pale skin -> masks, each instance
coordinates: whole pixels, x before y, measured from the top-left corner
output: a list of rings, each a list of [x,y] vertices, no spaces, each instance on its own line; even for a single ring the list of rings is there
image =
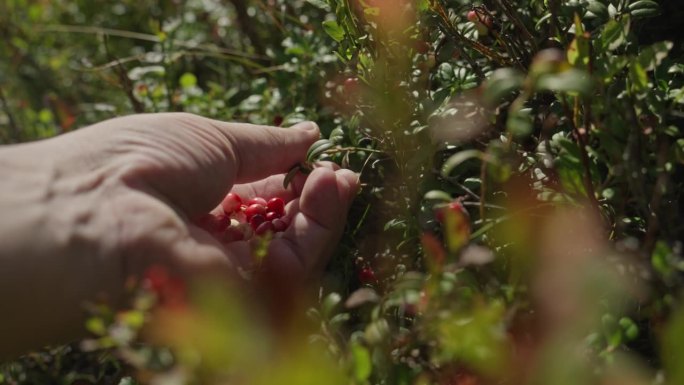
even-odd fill
[[[84,336],[84,302],[106,299],[115,306],[123,301],[125,282],[131,277],[140,277],[149,265],[160,264],[184,278],[201,279],[209,277],[235,278],[238,267],[253,270],[251,242],[222,243],[194,224],[193,220],[215,208],[230,190],[243,196],[282,197],[287,203],[287,215],[292,219],[289,228],[271,242],[267,258],[259,268],[294,285],[316,275],[322,268],[343,231],[347,211],[358,189],[358,174],[328,164],[317,168],[307,176],[299,175],[287,189],[283,187],[284,172],[303,159],[309,146],[319,138],[319,129],[314,123],[301,123],[289,129],[222,122],[184,113],[127,116],[110,120],[48,140],[0,148],[0,312],[0,360],[49,344],[63,343]]]

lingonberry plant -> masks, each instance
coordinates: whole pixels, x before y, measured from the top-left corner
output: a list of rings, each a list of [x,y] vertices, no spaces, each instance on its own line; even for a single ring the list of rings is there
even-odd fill
[[[324,136],[309,149],[306,162],[293,168],[285,182],[324,159],[360,172],[363,187],[349,215],[347,228],[326,269],[316,304],[286,302],[292,318],[279,323],[279,339],[241,292],[200,283],[175,291],[167,272],[152,269],[144,282],[132,282],[130,309],[119,312],[96,305],[86,326],[94,338],[62,350],[28,356],[3,366],[0,383],[47,383],[54,377],[102,383],[214,383],[231,382],[299,384],[679,384],[684,383],[684,311],[681,307],[684,279],[681,212],[684,187],[684,62],[679,26],[684,17],[681,4],[673,0],[318,0],[121,2],[110,7],[60,0],[51,2],[11,1],[0,5],[0,87],[0,141],[15,142],[53,135],[123,112],[187,111],[224,119],[287,127],[304,119],[317,120]],[[262,241],[289,228],[286,201],[229,195],[210,213],[195,222],[223,242]],[[183,307],[165,306],[168,291],[183,299]]]

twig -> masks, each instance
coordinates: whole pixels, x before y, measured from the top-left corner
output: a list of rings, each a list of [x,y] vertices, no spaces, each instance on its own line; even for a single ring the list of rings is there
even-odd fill
[[[450,35],[460,42],[472,49],[473,49],[493,60],[497,61],[500,65],[505,65],[509,64],[507,60],[496,52],[480,43],[466,38],[452,25],[446,12],[441,2],[437,0],[432,0],[432,9],[436,12],[439,17],[445,33]]]
[[[342,147],[338,148],[333,148],[326,151],[324,152],[327,154],[332,154],[349,151],[363,152],[382,153],[384,154],[386,152],[380,150],[368,148],[358,147]]]
[[[537,52],[537,45],[535,40],[533,36],[521,20],[517,17],[515,9],[511,7],[507,0],[498,0],[504,11],[508,17],[516,26],[520,30],[530,43],[531,47]]]
[[[123,65],[117,61],[119,59],[114,58],[109,48],[107,35],[103,35],[103,40],[106,54],[109,60],[112,61],[117,62],[118,65],[113,68],[119,79],[124,90],[124,91],[132,105],[133,109],[136,113],[144,113],[144,107],[142,103],[136,98],[133,92],[133,87],[131,79],[129,78]]]
[[[235,9],[238,23],[243,33],[247,36],[256,52],[261,55],[264,55],[266,51],[261,41],[255,28],[255,24],[248,15],[246,3],[244,0],[229,0]]]
[[[487,166],[488,166],[487,162],[482,162],[480,172],[480,179],[481,183],[480,194],[480,204],[479,208],[480,220],[484,221],[485,217],[485,199],[487,190],[486,189]]]
[[[587,195],[596,212],[600,216],[600,208],[599,203],[595,195],[595,191],[591,177],[591,170],[589,158],[586,148],[587,144],[584,136],[578,128],[574,118],[573,113],[568,105],[567,101],[563,96],[562,101],[563,109],[571,125],[572,130],[580,150],[580,157],[584,170],[583,179]]]
[[[657,162],[657,169],[659,173],[654,187],[649,205],[648,225],[643,245],[644,255],[650,258],[656,243],[656,237],[660,228],[657,214],[660,208],[663,196],[668,184],[669,178],[668,174],[665,168],[668,158],[667,158],[669,146],[667,140],[659,136],[659,146]]]
[[[592,124],[592,112],[591,97],[586,95],[585,99],[584,112],[584,126],[587,133],[590,131]],[[593,78],[594,70],[594,61],[593,56],[594,54],[593,45],[590,34],[584,34],[588,44],[588,55],[589,59],[587,69],[590,79]]]
[[[72,33],[95,34],[99,34],[124,38],[160,43],[161,39],[155,35],[116,29],[74,25],[38,25],[33,27],[39,32],[57,32]],[[257,55],[245,53],[246,52],[221,47],[213,44],[198,44],[187,41],[172,39],[175,46],[193,50],[204,50],[247,59],[262,60],[269,60],[269,58],[263,55]]]
[[[3,111],[5,112],[9,121],[10,130],[11,134],[11,138],[12,142],[16,143],[20,141],[21,137],[21,131],[18,126],[3,91],[2,87],[0,85],[0,102],[2,102]]]

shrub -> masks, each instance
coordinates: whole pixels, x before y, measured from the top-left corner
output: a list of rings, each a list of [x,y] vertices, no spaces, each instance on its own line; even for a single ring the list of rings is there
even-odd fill
[[[77,346],[96,353],[55,351],[31,355],[4,366],[4,382],[29,383],[39,378],[119,383],[180,380],[200,383],[244,380],[249,382],[395,384],[584,383],[683,383],[684,374],[678,365],[684,343],[680,305],[683,274],[680,213],[684,148],[681,124],[684,95],[682,48],[676,31],[681,13],[674,1],[626,0],[490,0],[474,3],[465,0],[257,1],[120,2],[103,8],[90,2],[9,1],[0,15],[0,81],[2,142],[24,141],[54,135],[119,113],[184,110],[217,118],[286,126],[305,119],[318,120],[324,136],[309,152],[309,161],[332,160],[361,174],[363,188],[348,218],[348,227],[322,282],[318,302],[306,312],[315,330],[292,327],[285,343],[247,315],[255,312],[237,296],[204,284],[194,290],[195,310],[153,309],[155,296],[141,288],[127,311],[97,310],[86,325],[95,337]],[[304,324],[298,303],[288,325]],[[153,330],[142,346],[136,336],[148,327]],[[107,364],[92,363],[101,354]]]

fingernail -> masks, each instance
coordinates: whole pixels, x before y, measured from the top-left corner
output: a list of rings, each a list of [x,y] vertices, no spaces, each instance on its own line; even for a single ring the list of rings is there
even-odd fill
[[[357,186],[360,181],[360,174],[359,174],[348,169],[341,169],[337,171],[338,175],[344,177],[348,182],[353,184]]]
[[[309,121],[304,121],[306,122],[301,122],[293,126],[292,128],[295,128],[307,131],[319,131],[319,127],[318,126],[315,122]]]

